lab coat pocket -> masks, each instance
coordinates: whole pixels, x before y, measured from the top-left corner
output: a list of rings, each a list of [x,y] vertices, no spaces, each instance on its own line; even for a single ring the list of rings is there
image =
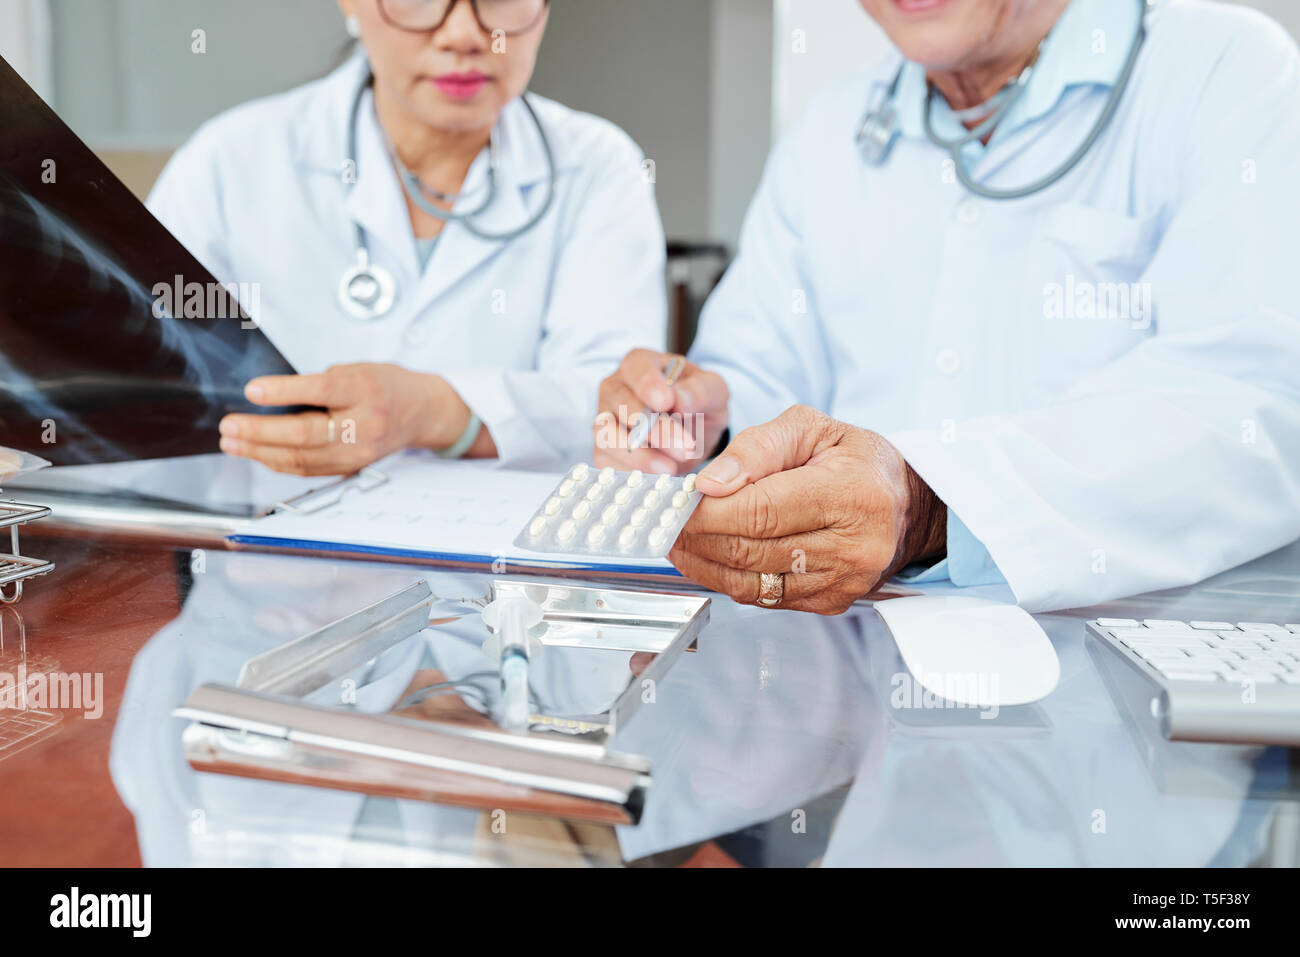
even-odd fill
[[[1079,204],[1064,203],[1045,210],[1038,225],[1038,235],[1030,240],[1027,264],[1025,313],[1029,334],[1025,337],[1027,379],[1042,392],[1055,396],[1086,374],[1101,368],[1153,333],[1153,290],[1143,277],[1156,248],[1157,224],[1154,218],[1133,217]]]

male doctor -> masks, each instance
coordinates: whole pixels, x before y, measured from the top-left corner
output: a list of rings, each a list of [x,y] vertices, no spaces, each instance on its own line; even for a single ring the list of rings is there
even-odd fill
[[[601,385],[596,460],[626,467],[681,470],[716,447],[728,426],[736,437],[697,481],[706,496],[670,557],[683,574],[741,601],[836,614],[900,569],[961,586],[1004,581],[1031,611],[1084,606],[1115,597],[1194,582],[1284,545],[1300,535],[1300,240],[1300,55],[1281,27],[1249,9],[1200,0],[860,0],[902,55],[823,92],[775,149],[743,229],[738,258],[709,302],[687,370],[672,388],[663,378],[664,356],[638,349]],[[672,413],[641,451],[626,448],[626,423],[642,407]]]

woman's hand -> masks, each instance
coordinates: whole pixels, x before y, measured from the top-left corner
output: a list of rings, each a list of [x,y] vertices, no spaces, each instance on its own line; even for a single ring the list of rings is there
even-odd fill
[[[220,422],[222,452],[259,461],[277,471],[303,475],[349,474],[393,452],[406,448],[444,449],[455,443],[469,422],[470,410],[446,381],[439,376],[414,372],[392,364],[359,363],[332,367],[322,374],[260,377],[249,382],[244,392],[253,404],[272,406],[301,405],[321,406],[329,411],[267,416],[247,414],[229,414]],[[469,454],[495,454],[485,428]]]
[[[779,607],[829,614],[841,613],[910,562],[942,554],[946,540],[946,508],[892,446],[878,434],[840,422],[807,407],[795,406],[767,424],[743,431],[697,479],[697,486],[706,496],[688,522],[668,558],[686,577],[745,604],[758,603],[761,573],[784,573],[784,591]]]
[[[594,423],[594,463],[601,467],[609,465],[619,469],[674,474],[690,471],[693,463],[712,453],[727,424],[728,389],[722,377],[688,362],[674,386],[668,386],[664,370],[676,356],[639,348],[628,353],[615,373],[601,383],[598,400],[599,412]],[[630,450],[627,436],[647,410],[662,413],[642,449]]]

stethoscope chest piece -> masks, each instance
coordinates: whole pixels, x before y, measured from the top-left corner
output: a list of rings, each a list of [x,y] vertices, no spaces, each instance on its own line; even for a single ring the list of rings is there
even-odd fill
[[[896,114],[892,104],[888,102],[868,113],[864,119],[857,135],[857,142],[865,160],[872,165],[881,165],[889,153],[897,131]]]
[[[343,274],[338,289],[339,306],[351,317],[360,320],[372,320],[381,318],[390,312],[396,300],[397,286],[394,276],[384,267],[371,264],[367,252],[358,249],[358,262]]]

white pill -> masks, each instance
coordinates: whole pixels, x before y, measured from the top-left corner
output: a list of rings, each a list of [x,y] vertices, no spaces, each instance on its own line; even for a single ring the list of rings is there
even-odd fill
[[[655,483],[654,488],[659,491],[664,491],[669,487],[672,481],[672,476],[665,474],[659,476]]]
[[[695,490],[696,480],[697,476],[693,473],[689,474],[683,479],[682,488],[688,494]]]
[[[551,497],[546,503],[544,507],[545,514],[549,516],[553,516],[558,513],[562,506],[561,498],[555,497]]]
[[[575,484],[573,480],[567,478],[561,482],[557,491],[558,496],[563,497],[569,496],[573,491]]]
[[[686,491],[677,491],[672,498],[672,504],[675,509],[682,509],[688,504],[690,496]]]
[[[660,495],[656,490],[652,490],[647,492],[643,500],[643,506],[648,509],[652,509],[656,507],[660,500]]]
[[[644,473],[640,470],[635,470],[630,473],[626,483],[629,488],[636,488],[640,486],[644,479]]]
[[[657,528],[651,531],[649,538],[649,544],[651,548],[656,549],[662,548],[668,542],[669,532],[666,528]]]
[[[593,502],[599,499],[604,494],[604,488],[598,484],[593,484],[588,490],[586,496],[588,500]]]
[[[578,482],[584,481],[587,477],[590,471],[588,466],[584,463],[580,463],[573,468],[570,474],[571,478]]]
[[[606,524],[615,524],[621,509],[616,505],[610,505],[605,508],[600,520]]]
[[[629,525],[635,527],[644,525],[647,521],[648,513],[646,509],[639,507],[633,510],[629,518]]]
[[[574,519],[578,521],[583,521],[590,515],[591,507],[587,501],[581,501],[575,506],[572,512]]]
[[[557,539],[562,542],[566,542],[572,540],[576,533],[576,523],[572,520],[566,520],[560,526],[557,532]]]
[[[614,481],[615,475],[615,469],[608,466],[601,470],[598,480],[601,485],[609,485]]]
[[[534,518],[529,527],[530,536],[535,537],[540,536],[545,529],[547,524],[547,519],[543,516],[539,516]]]
[[[678,517],[676,510],[672,508],[666,508],[661,514],[659,520],[659,525],[666,528],[675,524]]]
[[[587,537],[588,543],[594,546],[600,545],[606,537],[608,530],[608,526],[603,524],[595,524],[588,530]]]
[[[635,529],[630,527],[626,527],[619,533],[618,543],[620,547],[626,549],[630,547],[635,540],[637,533]]]
[[[624,487],[619,489],[615,492],[614,499],[615,502],[620,505],[624,505],[630,500],[631,494],[628,488]]]

